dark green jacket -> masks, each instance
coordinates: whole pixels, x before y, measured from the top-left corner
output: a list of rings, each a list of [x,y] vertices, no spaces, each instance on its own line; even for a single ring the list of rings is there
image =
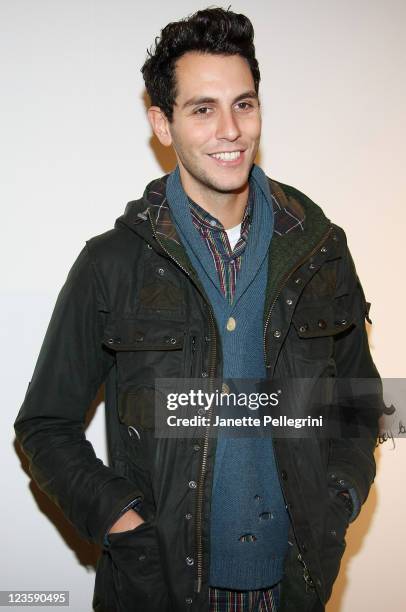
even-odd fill
[[[30,460],[31,473],[36,482],[62,510],[84,538],[103,546],[96,575],[94,606],[96,611],[208,611],[208,580],[210,500],[216,440],[207,433],[197,439],[154,438],[154,378],[221,378],[222,354],[212,308],[180,242],[161,194],[164,178],[149,184],[142,199],[130,202],[112,230],[89,239],[73,265],[60,292],[25,399],[15,422],[16,436]],[[368,309],[342,229],[331,223],[316,204],[296,189],[269,179],[278,208],[270,250],[263,339],[264,356],[269,381],[294,377],[318,379],[379,379],[369,351],[365,325]],[[279,476],[293,528],[282,593],[282,610],[322,610],[336,578],[345,544],[348,514],[340,498],[330,495],[332,488],[354,488],[361,505],[366,499],[375,475],[374,449],[377,435],[378,396],[367,417],[355,400],[347,411],[362,428],[363,435],[329,435],[274,439]],[[110,468],[101,463],[84,434],[86,411],[104,382]],[[103,545],[103,537],[122,509],[137,496],[142,496],[145,523],[132,531],[110,536],[111,546]],[[291,213],[301,219],[301,226],[283,233],[284,222]],[[335,414],[338,408],[325,404],[324,415]]]

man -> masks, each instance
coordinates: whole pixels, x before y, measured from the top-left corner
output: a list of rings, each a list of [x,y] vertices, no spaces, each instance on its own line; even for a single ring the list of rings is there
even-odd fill
[[[112,230],[89,239],[75,262],[58,298],[30,385],[15,424],[16,435],[30,461],[32,476],[85,538],[103,546],[96,576],[93,609],[104,612],[231,611],[321,611],[328,598],[339,569],[347,526],[358,514],[375,476],[374,449],[377,427],[375,418],[365,419],[355,404],[350,405],[365,435],[341,436],[212,438],[207,424],[202,437],[154,437],[154,407],[156,378],[253,379],[263,380],[379,378],[370,355],[365,327],[368,307],[341,229],[330,222],[317,205],[297,190],[271,179],[254,163],[261,136],[260,75],[254,48],[252,23],[244,16],[220,9],[208,9],[165,27],[142,69],[151,104],[147,114],[155,135],[164,146],[173,146],[178,164],[171,174],[150,182],[141,199],[130,202]],[[106,386],[107,430],[111,468],[99,461],[83,432],[87,408],[103,381]]]

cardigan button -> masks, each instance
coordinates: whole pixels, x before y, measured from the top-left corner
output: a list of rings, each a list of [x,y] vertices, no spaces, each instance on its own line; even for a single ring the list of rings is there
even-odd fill
[[[230,317],[227,322],[226,327],[228,331],[234,331],[236,327],[236,320],[232,317]]]

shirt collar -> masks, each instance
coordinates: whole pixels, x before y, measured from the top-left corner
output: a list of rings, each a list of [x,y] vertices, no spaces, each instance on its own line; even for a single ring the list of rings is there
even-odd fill
[[[191,212],[195,220],[202,226],[206,227],[211,230],[225,230],[221,222],[189,197],[188,198]],[[241,224],[241,230],[243,231],[244,227],[251,221],[253,210],[253,190],[250,186],[248,200],[244,212]]]

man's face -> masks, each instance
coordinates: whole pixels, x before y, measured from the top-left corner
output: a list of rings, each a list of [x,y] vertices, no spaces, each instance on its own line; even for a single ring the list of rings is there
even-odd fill
[[[248,176],[258,150],[261,130],[261,119],[259,103],[255,90],[254,81],[247,61],[239,55],[227,56],[189,52],[179,59],[176,65],[177,95],[173,111],[173,120],[168,127],[179,165],[184,188],[190,195],[210,191],[225,193],[241,191],[247,184]]]

